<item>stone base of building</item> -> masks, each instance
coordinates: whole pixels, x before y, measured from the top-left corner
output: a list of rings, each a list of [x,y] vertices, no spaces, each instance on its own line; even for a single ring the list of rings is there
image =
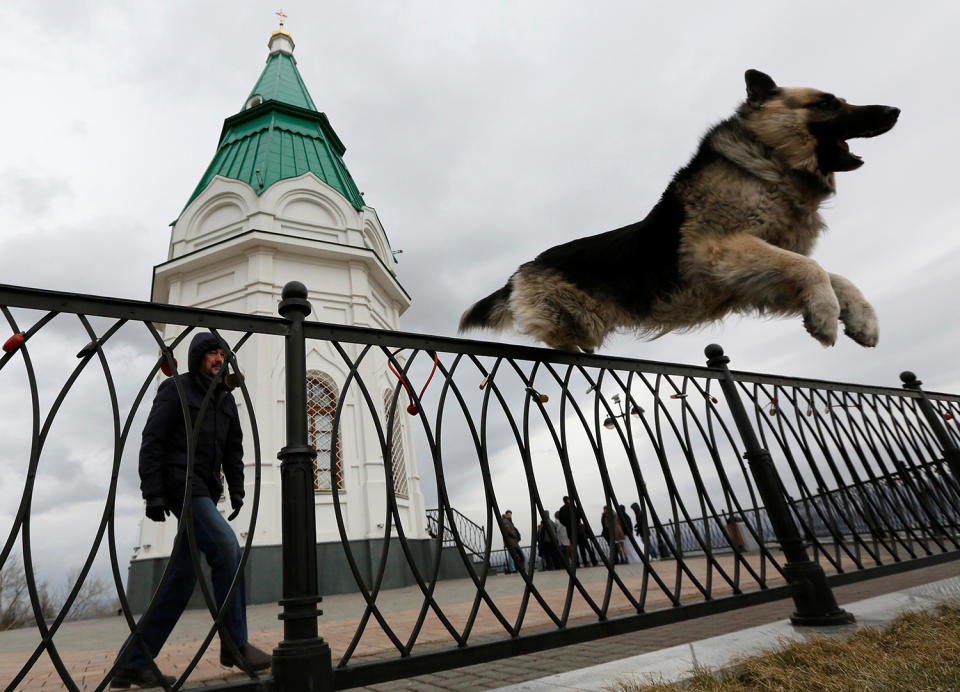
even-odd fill
[[[245,582],[248,604],[278,602],[282,597],[282,549],[280,545],[252,546],[245,568]],[[317,556],[319,595],[355,592],[359,590],[341,542],[317,544]],[[127,597],[134,613],[144,612],[157,588],[168,558],[152,558],[131,561],[128,572]],[[357,569],[368,588],[372,586],[380,564],[384,541],[380,539],[350,541],[350,546]],[[413,572],[408,565],[398,539],[392,538],[388,553],[382,585],[386,589],[408,586],[416,583]],[[416,566],[424,580],[428,580],[433,571],[437,547],[436,539],[407,540]],[[444,548],[440,557],[439,579],[463,578],[469,576],[455,548]],[[201,590],[197,585],[188,608],[205,607]],[[209,581],[209,567],[204,563],[201,568]]]

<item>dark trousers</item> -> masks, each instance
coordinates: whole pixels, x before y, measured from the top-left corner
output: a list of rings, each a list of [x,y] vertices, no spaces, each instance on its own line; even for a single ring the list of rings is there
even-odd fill
[[[589,563],[593,565],[597,565],[597,560],[592,548],[587,537],[582,533],[578,533],[576,543],[581,565],[585,565]],[[571,542],[573,541],[572,534],[571,535]]]
[[[210,497],[194,497],[191,502],[196,543],[210,567],[215,600],[218,608],[223,604],[239,564],[242,551],[235,534]],[[152,658],[156,657],[186,607],[194,589],[197,578],[191,558],[188,543],[184,535],[166,580],[161,586],[156,605],[142,631],[142,641]],[[244,583],[242,577],[223,619],[223,623],[235,645],[241,648],[247,641]],[[123,646],[130,644],[119,664],[121,667],[140,668],[147,665],[147,659],[139,643],[131,641],[132,633]],[[177,505],[170,508],[179,521],[181,514],[181,507]]]
[[[553,542],[544,542],[541,550],[546,569],[563,569],[563,559],[559,548]]]

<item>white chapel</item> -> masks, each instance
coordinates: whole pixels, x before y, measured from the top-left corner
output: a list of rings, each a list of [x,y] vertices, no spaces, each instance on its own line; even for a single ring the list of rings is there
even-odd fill
[[[366,204],[343,160],[345,148],[325,115],[317,109],[298,70],[292,37],[282,26],[270,36],[266,65],[238,113],[225,120],[214,158],[172,228],[168,259],[154,268],[152,301],[275,317],[283,284],[296,279],[307,286],[313,311],[308,320],[393,330],[412,300],[398,281],[393,251],[375,210]],[[307,341],[308,428],[319,462],[315,492],[321,594],[355,589],[345,567],[330,486],[335,483],[350,546],[374,565],[385,538],[383,526],[387,503],[384,463],[392,464],[394,488],[406,536],[427,546],[425,510],[408,422],[395,416],[393,459],[385,460],[370,413],[357,394],[344,400],[336,453],[330,454],[331,423],[348,371],[331,344]],[[252,401],[260,441],[261,499],[247,571],[248,602],[277,601],[280,587],[280,463],[275,454],[285,445],[283,339],[254,335],[236,353]],[[176,523],[143,521],[128,580],[129,597],[135,609],[148,603],[176,535]],[[378,411],[384,426],[387,406],[398,383],[381,353],[364,358],[359,375],[384,408]],[[233,524],[243,545],[250,525],[255,457],[249,413],[238,390],[236,396],[244,424],[246,504]],[[181,327],[167,324],[162,336],[169,345],[180,332]],[[176,352],[179,363],[186,364],[185,343]]]

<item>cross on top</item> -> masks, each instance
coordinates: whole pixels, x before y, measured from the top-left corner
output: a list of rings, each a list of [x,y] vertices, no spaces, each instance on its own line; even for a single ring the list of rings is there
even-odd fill
[[[284,24],[284,20],[288,17],[283,11],[282,9],[274,13],[279,17],[279,28],[283,30]]]

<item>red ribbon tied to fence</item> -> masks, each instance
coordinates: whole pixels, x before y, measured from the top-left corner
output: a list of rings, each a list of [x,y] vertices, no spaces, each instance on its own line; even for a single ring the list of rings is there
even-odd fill
[[[388,358],[388,367],[398,379],[404,387],[408,395],[410,402],[407,408],[407,412],[411,415],[419,415],[419,408],[414,402],[413,391],[405,376],[396,370]],[[419,394],[418,401],[422,399],[426,390],[436,371],[438,364],[438,356],[436,351],[433,351],[433,366],[430,373]],[[392,358],[403,349],[400,349],[390,354]]]
[[[173,369],[177,367],[178,363],[176,357],[171,357],[172,363],[172,368],[166,357],[163,357],[160,367],[161,372],[166,376],[169,377],[173,375]]]
[[[25,337],[23,333],[15,333],[5,341],[2,347],[3,351],[8,353],[12,352],[23,343]]]

